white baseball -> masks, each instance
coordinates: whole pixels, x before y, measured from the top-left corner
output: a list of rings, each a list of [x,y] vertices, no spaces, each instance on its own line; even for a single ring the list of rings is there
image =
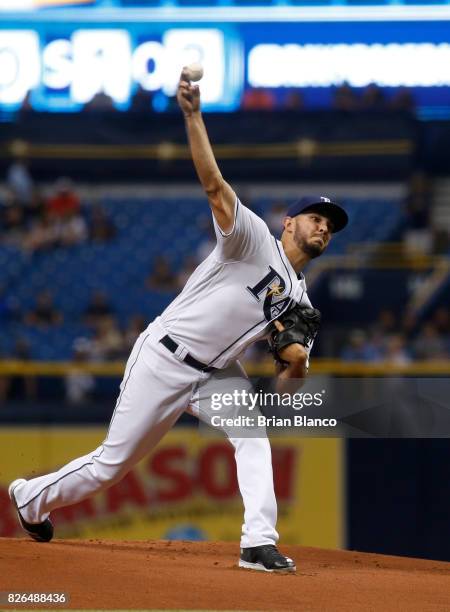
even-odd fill
[[[184,71],[188,79],[195,82],[200,80],[203,76],[203,68],[201,64],[197,62],[189,64],[187,67],[185,67]]]

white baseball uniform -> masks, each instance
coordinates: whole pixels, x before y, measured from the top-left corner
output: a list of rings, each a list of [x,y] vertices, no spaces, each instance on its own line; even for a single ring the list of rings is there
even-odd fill
[[[248,345],[266,336],[270,323],[289,307],[292,301],[310,306],[303,275],[299,279],[285,254],[282,244],[271,235],[264,221],[236,200],[234,225],[230,232],[223,234],[214,219],[217,241],[217,247],[194,272],[181,293],[148,327],[138,338],[128,359],[112,419],[104,442],[92,452],[67,464],[56,472],[29,480],[15,489],[15,495],[22,517],[29,523],[42,522],[56,508],[76,503],[118,482],[143,456],[150,452],[186,409],[200,418],[206,418],[200,409],[199,395],[204,399],[216,377],[235,377],[242,387],[248,389],[250,384],[237,360]],[[238,481],[245,509],[241,548],[275,543],[278,539],[276,528],[277,509],[273,485],[270,444],[264,432],[261,437],[229,438],[235,449]],[[218,369],[217,372],[201,371],[186,362],[188,357]],[[168,337],[172,345],[170,349],[160,341]]]

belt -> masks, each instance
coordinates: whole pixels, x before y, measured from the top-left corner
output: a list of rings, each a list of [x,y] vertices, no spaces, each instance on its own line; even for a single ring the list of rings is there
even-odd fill
[[[180,360],[188,365],[202,372],[209,372],[214,371],[218,368],[211,367],[197,360],[193,356],[186,352],[184,356]],[[169,351],[175,354],[180,347],[168,334],[158,341],[163,344]]]

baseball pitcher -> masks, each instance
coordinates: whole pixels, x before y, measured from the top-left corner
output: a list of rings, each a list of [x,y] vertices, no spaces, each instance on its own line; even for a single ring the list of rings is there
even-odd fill
[[[277,383],[280,389],[291,380],[305,378],[308,369],[309,353],[321,318],[309,301],[302,269],[311,260],[324,252],[333,234],[344,228],[348,220],[346,211],[326,197],[304,198],[288,209],[281,241],[273,237],[264,221],[243,205],[221,174],[214,157],[200,110],[200,92],[183,70],[176,97],[184,116],[193,162],[211,208],[217,243],[212,253],[198,266],[177,298],[147,328],[138,338],[127,362],[117,401],[105,439],[99,447],[50,474],[27,480],[20,478],[10,484],[9,493],[22,527],[34,540],[47,543],[54,536],[49,514],[57,508],[77,503],[116,483],[141,459],[150,452],[186,409],[202,418],[200,406],[216,379],[234,378],[242,381],[242,388],[247,388],[249,383],[237,359],[249,345],[263,338],[269,339],[278,367]],[[240,567],[271,572],[295,572],[295,562],[281,554],[276,546],[279,537],[276,529],[277,509],[273,483],[270,445],[266,435],[255,437],[228,437],[235,448],[238,482],[245,510],[241,541]]]

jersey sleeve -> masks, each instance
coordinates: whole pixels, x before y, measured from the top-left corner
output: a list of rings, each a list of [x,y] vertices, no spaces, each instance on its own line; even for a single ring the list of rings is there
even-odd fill
[[[215,253],[218,259],[222,261],[239,261],[249,258],[258,252],[258,251],[270,237],[270,232],[265,222],[257,215],[243,205],[236,196],[234,221],[232,229],[226,233],[221,230],[213,214],[213,220],[217,242]]]

